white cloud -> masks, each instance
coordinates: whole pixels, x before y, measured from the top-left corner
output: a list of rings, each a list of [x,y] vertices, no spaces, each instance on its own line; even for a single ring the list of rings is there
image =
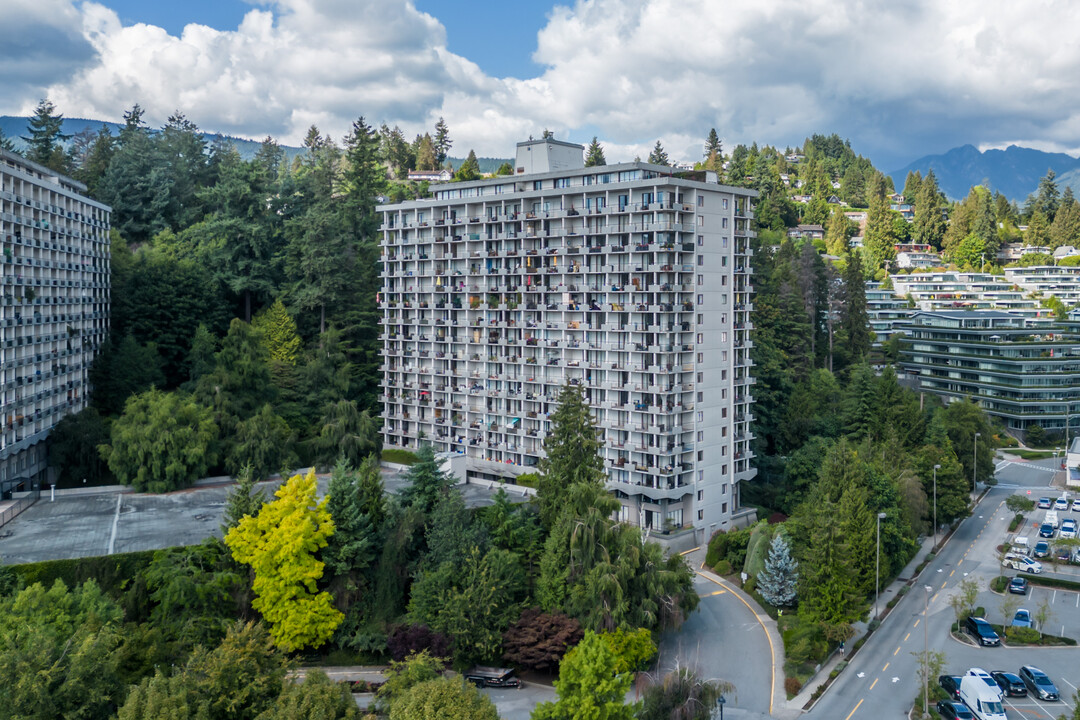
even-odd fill
[[[883,0],[758,0],[754,4],[703,0],[579,0],[571,7],[557,7],[538,34],[534,58],[545,69],[537,78],[521,79],[488,76],[469,60],[448,51],[443,25],[402,0],[273,0],[249,12],[238,28],[227,32],[190,24],[178,38],[149,25],[123,26],[111,9],[87,1],[76,8],[63,0],[7,0],[22,3],[27,18],[54,18],[52,31],[83,51],[76,73],[60,74],[74,59],[43,73],[40,81],[65,114],[117,119],[121,111],[139,101],[159,123],[177,107],[206,129],[257,137],[268,133],[295,144],[312,121],[339,139],[356,117],[402,125],[408,134],[430,128],[438,116],[445,115],[460,155],[474,147],[480,155],[508,156],[516,141],[547,128],[581,142],[599,133],[611,160],[645,156],[659,137],[673,158],[695,159],[708,128],[716,127],[728,147],[745,140],[794,145],[813,132],[839,132],[888,169],[914,156],[968,142],[992,145],[1017,137],[1049,147],[1076,147],[1080,140],[1080,48],[1072,36],[1080,25],[1080,5],[1066,0],[977,0],[890,2]],[[28,110],[43,92],[32,83],[6,95]]]

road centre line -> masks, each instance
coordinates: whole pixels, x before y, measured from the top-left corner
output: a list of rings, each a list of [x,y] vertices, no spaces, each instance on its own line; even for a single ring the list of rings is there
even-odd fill
[[[881,672],[885,672],[889,666],[890,663],[888,661],[883,668]]]
[[[955,569],[951,570],[949,576],[951,578],[955,572]]]
[[[894,650],[893,656],[896,656],[899,652],[901,648],[899,645],[895,651]]]
[[[943,589],[945,588],[947,584],[947,580],[942,584],[941,589]]]
[[[873,690],[874,686],[875,686],[879,679],[880,678],[875,678],[873,682],[869,688],[869,690]]]
[[[740,600],[757,620],[766,636],[770,647],[771,671],[769,714],[773,714],[774,701],[776,684],[776,659],[775,650],[772,638],[760,615],[756,612],[750,604],[737,593],[730,593],[739,600]],[[697,574],[724,589],[723,583],[702,573]]]
[[[863,699],[860,699],[856,705],[852,710],[846,717],[845,720],[849,720],[855,713],[861,705],[863,703]]]
[[[906,634],[904,639],[903,642],[906,642],[910,637],[911,632],[910,634],[910,632]]]
[[[917,618],[913,626],[913,629],[918,627],[919,623],[921,620],[921,618]]]

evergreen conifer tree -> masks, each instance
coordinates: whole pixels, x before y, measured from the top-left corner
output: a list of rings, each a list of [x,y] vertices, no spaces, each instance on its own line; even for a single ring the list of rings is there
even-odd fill
[[[798,578],[798,564],[791,554],[789,544],[782,533],[777,533],[771,543],[764,570],[757,574],[757,588],[766,601],[776,607],[790,605],[796,597]]]
[[[67,161],[61,143],[71,137],[62,133],[63,115],[57,112],[54,104],[46,98],[40,101],[28,123],[30,135],[22,137],[28,144],[25,155],[26,158],[59,172],[67,172]]]
[[[660,141],[658,139],[654,148],[650,153],[648,157],[648,163],[653,164],[666,166],[670,164],[669,158]]]
[[[580,387],[567,384],[563,386],[558,399],[558,407],[551,417],[552,429],[544,443],[546,455],[539,463],[540,479],[537,495],[541,520],[547,528],[551,528],[563,507],[567,488],[576,483],[602,484],[604,476],[603,462],[600,452],[601,447],[589,408]]]
[[[590,167],[607,165],[606,160],[602,146],[600,145],[596,136],[594,136],[586,151],[585,167]]]

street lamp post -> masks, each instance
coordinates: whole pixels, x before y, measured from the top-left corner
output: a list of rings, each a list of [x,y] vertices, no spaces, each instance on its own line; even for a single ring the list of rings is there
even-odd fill
[[[973,493],[977,492],[976,482],[977,484],[977,443],[980,436],[981,438],[981,433],[976,432],[974,436],[973,466]]]
[[[941,467],[940,463],[933,466],[933,520],[934,524],[933,535],[933,548],[936,552],[937,546],[937,536],[938,528],[936,507],[937,495],[936,473]]]
[[[928,603],[933,587],[928,585],[925,586],[923,623],[924,627],[924,643],[923,666],[924,688],[924,717],[928,715],[928,634],[927,630],[928,618]]]
[[[720,712],[720,720],[723,720],[723,708],[726,702],[725,696],[721,693],[718,698],[716,702]]]
[[[881,520],[888,516],[883,512],[877,513],[877,543],[876,566],[876,591],[874,609],[874,616],[877,617],[878,611],[880,591],[880,530]]]

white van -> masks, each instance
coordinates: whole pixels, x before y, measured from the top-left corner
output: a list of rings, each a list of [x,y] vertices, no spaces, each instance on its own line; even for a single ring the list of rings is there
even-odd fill
[[[975,716],[981,720],[1006,720],[1001,691],[995,680],[986,671],[979,668],[972,668],[961,679],[959,696],[961,700],[965,703]]]

